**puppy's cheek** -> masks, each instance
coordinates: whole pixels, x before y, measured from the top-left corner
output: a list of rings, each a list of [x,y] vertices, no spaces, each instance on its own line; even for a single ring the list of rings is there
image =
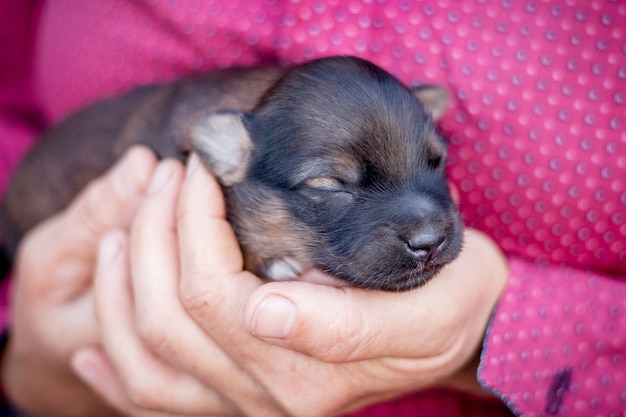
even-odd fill
[[[302,271],[312,267],[312,257],[309,249],[318,247],[318,242],[314,242],[315,235],[312,230],[302,223],[296,220],[285,202],[287,197],[257,182],[245,182],[234,187],[229,194],[230,220],[233,225],[241,246],[245,254],[245,268],[261,277],[282,280],[296,279]]]

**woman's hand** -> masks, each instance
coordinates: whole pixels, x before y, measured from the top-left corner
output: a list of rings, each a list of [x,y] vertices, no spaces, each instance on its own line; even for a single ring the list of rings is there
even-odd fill
[[[102,238],[95,276],[95,294],[96,312],[103,343],[87,345],[73,355],[72,362],[75,372],[121,414],[135,416],[192,415],[215,416],[236,415],[236,409],[223,397],[178,366],[172,365],[167,354],[157,355],[162,346],[176,345],[177,353],[192,352],[203,359],[192,366],[192,373],[198,373],[198,369],[211,369],[220,380],[230,380],[233,386],[241,386],[243,391],[252,387],[234,379],[238,370],[228,358],[182,309],[178,299],[178,290],[175,284],[179,272],[171,270],[172,259],[177,259],[176,236],[174,213],[184,172],[183,166],[177,161],[165,160],[160,162],[133,227],[133,241],[129,242],[127,233],[122,230],[112,232]],[[132,275],[141,275],[144,287],[132,289],[130,279],[132,267]],[[142,304],[145,299],[170,298],[166,304]],[[131,242],[133,247],[132,266],[127,256]],[[162,259],[155,247],[166,251]],[[148,316],[161,322],[143,321]],[[174,303],[179,310],[170,311]],[[170,318],[162,314],[176,314]],[[137,321],[136,314],[143,318]]]
[[[373,402],[440,383],[479,388],[474,376],[466,377],[480,348],[488,320],[507,278],[506,264],[499,250],[489,239],[475,231],[466,231],[463,254],[424,287],[406,293],[387,293],[344,287],[339,288],[306,282],[280,282],[264,284],[255,276],[242,270],[243,259],[233,232],[225,217],[224,201],[216,181],[193,162],[184,183],[179,173],[171,176],[144,201],[128,242],[122,233],[116,236],[120,253],[112,262],[104,263],[97,282],[103,293],[98,311],[104,329],[107,323],[134,322],[137,326],[127,329],[126,349],[115,349],[111,341],[104,343],[111,361],[95,349],[82,351],[85,359],[77,369],[88,374],[93,387],[124,411],[140,416],[148,410],[179,411],[208,415],[243,415],[266,416],[294,415],[324,416],[349,411]],[[199,397],[184,404],[175,403],[182,390],[170,379],[174,368],[220,393],[201,404]],[[123,312],[106,307],[104,300],[125,299]],[[154,361],[138,360],[152,352]],[[316,281],[315,272],[303,278]],[[112,329],[107,336],[111,340],[117,336]],[[130,260],[123,254],[130,245]],[[129,397],[128,387],[138,390]]]
[[[146,190],[156,163],[154,155],[145,148],[133,148],[110,171],[89,185],[66,210],[41,223],[26,235],[19,250],[14,277],[12,299],[12,326],[10,339],[2,360],[2,384],[11,402],[21,411],[33,416],[103,415],[108,409],[70,370],[70,356],[77,347],[99,340],[99,331],[94,312],[92,279],[99,239],[109,230],[128,227],[142,197]]]

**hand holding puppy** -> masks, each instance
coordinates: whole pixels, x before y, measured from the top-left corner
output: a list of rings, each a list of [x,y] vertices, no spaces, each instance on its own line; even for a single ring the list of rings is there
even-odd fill
[[[113,338],[119,337],[119,331],[104,332],[106,355],[96,349],[85,349],[74,356],[76,369],[87,378],[90,384],[120,410],[132,415],[150,415],[154,412],[191,412],[210,415],[331,415],[351,410],[379,400],[436,384],[450,383],[461,386],[461,377],[478,352],[492,310],[508,276],[505,263],[498,249],[484,235],[468,230],[463,254],[425,287],[407,293],[385,293],[345,287],[338,288],[307,282],[262,283],[256,276],[242,270],[243,260],[234,234],[225,218],[225,208],[218,184],[197,163],[190,166],[186,182],[177,168],[164,178],[143,203],[128,241],[123,233],[109,238],[117,241],[117,255],[100,261],[96,285],[97,312],[102,325],[123,321],[136,324],[123,330],[127,337],[114,348]],[[212,396],[197,395],[196,403],[177,404],[165,398],[176,398],[181,386],[173,375],[193,375]],[[106,308],[105,303],[122,300],[123,309]],[[156,384],[170,387],[169,392],[148,389]],[[312,272],[307,279],[317,280]]]
[[[93,270],[99,239],[110,230],[127,228],[147,187],[156,163],[156,157],[145,148],[136,148],[129,151],[113,168],[89,185],[66,210],[41,223],[26,235],[17,258],[12,291],[12,329],[7,347],[3,353],[2,372],[2,386],[9,400],[24,413],[35,416],[88,415],[93,416],[110,415],[110,409],[70,371],[69,357],[76,348],[99,341],[98,323],[94,314]]]

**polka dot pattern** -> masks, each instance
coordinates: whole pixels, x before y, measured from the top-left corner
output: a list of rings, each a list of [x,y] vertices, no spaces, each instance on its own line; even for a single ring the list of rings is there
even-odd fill
[[[615,413],[626,408],[626,397],[620,398],[618,393],[623,391],[626,381],[626,286],[616,280],[576,269],[542,266],[529,267],[527,263],[514,260],[510,262],[511,280],[501,300],[500,311],[493,319],[481,375],[483,382],[497,393],[507,392],[507,396],[525,416],[541,416],[547,407],[546,399],[559,371],[571,372],[571,380],[567,389],[571,392],[560,402],[551,404],[562,415],[620,415]],[[613,413],[593,414],[599,410],[612,410]],[[542,276],[541,285],[536,284],[536,276]],[[592,291],[595,297],[587,296]]]
[[[511,279],[489,329],[480,372],[485,385],[499,394],[512,409],[526,416],[543,416],[548,409],[569,416],[622,416],[626,405],[625,342],[626,206],[626,4],[618,1],[480,0],[457,2],[449,0],[415,1],[401,0],[258,0],[238,1],[164,0],[83,2],[78,0],[52,0],[46,3],[37,51],[38,85],[49,119],[54,122],[81,105],[144,83],[169,80],[219,67],[270,62],[295,63],[332,54],[353,54],[372,60],[408,83],[438,83],[448,86],[452,94],[452,106],[439,125],[450,140],[449,173],[460,192],[461,207],[466,223],[491,235],[511,259]],[[419,395],[369,409],[367,415],[434,415],[427,410],[440,410],[439,415],[505,415],[501,407],[478,411],[456,397],[438,391],[436,406]]]
[[[98,97],[121,91],[140,83],[168,80],[213,68],[273,61],[291,63],[331,54],[356,54],[374,61],[408,83],[445,83],[455,95],[452,107],[440,125],[452,142],[450,169],[452,180],[460,186],[462,208],[468,224],[494,235],[506,252],[545,262],[556,262],[620,273],[626,269],[626,223],[622,214],[626,197],[625,115],[626,95],[625,36],[626,6],[598,2],[589,8],[533,2],[518,6],[504,2],[475,1],[457,5],[447,1],[427,3],[372,1],[253,1],[249,2],[149,1],[142,7],[122,7],[123,1],[89,4],[67,0],[54,2],[52,17],[43,22],[51,27],[41,39],[42,67],[41,86],[51,120],[57,120],[72,109]],[[85,15],[92,36],[71,36],[78,29],[53,16]],[[57,62],[76,63],[77,53],[83,65],[67,67]],[[102,72],[116,77],[101,77]]]

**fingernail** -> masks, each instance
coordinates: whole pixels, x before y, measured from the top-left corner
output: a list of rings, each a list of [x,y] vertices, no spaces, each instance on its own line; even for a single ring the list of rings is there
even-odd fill
[[[98,250],[98,265],[102,265],[110,263],[117,256],[121,249],[122,243],[117,233],[108,233],[101,239]]]
[[[113,185],[118,195],[122,197],[126,197],[132,194],[135,189],[135,182],[137,178],[137,171],[132,151],[124,157],[120,162],[120,163],[115,169],[113,176]]]
[[[275,295],[270,295],[261,302],[255,311],[252,319],[251,328],[251,333],[255,336],[265,338],[274,338],[283,339],[288,336],[294,323],[296,315],[296,310],[293,302],[281,296]]]
[[[172,173],[172,168],[170,164],[166,161],[159,162],[159,164],[153,176],[149,189],[148,193],[153,193],[161,189],[166,184],[170,177]]]
[[[189,178],[197,169],[199,165],[199,158],[197,154],[196,153],[192,153],[188,159],[187,164],[186,178]]]

